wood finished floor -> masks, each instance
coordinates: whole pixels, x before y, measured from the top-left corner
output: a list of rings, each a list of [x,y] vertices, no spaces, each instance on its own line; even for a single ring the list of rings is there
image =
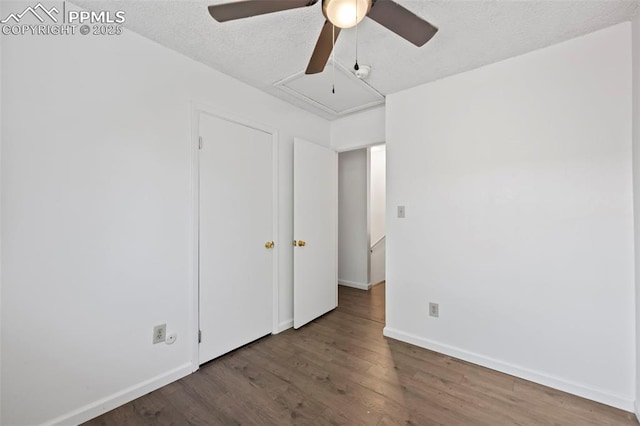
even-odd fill
[[[384,317],[384,283],[367,292],[340,286],[339,308],[299,330],[292,330],[260,340],[203,366],[195,373],[90,421],[87,425],[326,425],[334,424],[361,425],[637,425],[635,417],[629,413],[397,341],[382,337]]]

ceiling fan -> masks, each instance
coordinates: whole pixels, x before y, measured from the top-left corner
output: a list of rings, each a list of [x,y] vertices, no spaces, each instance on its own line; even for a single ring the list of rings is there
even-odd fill
[[[373,20],[417,46],[422,46],[436,34],[437,28],[405,8],[391,0],[322,0],[322,11],[326,19],[305,73],[313,74],[322,72],[331,54],[335,42],[341,29],[354,27],[366,16]],[[227,3],[209,6],[208,10],[212,17],[219,22],[233,20],[292,9],[306,7],[316,4],[319,0],[241,0]]]

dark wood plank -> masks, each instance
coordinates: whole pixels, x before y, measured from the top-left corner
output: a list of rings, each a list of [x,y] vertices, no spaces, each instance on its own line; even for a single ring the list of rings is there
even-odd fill
[[[146,425],[151,423],[138,412],[132,403],[129,403],[110,411],[106,414],[92,420],[88,424],[99,426],[108,426],[131,425]]]
[[[339,303],[338,310],[349,314],[358,317],[381,323],[384,323],[385,313],[385,299],[384,295],[385,289],[384,281],[382,284],[375,285],[370,291],[366,291],[343,286],[339,286]]]
[[[289,330],[253,343],[209,363],[193,374],[90,421],[89,425],[431,425],[637,425],[634,415],[620,410],[401,342],[382,336],[385,312],[383,283],[368,291],[339,287],[339,308],[298,330]]]

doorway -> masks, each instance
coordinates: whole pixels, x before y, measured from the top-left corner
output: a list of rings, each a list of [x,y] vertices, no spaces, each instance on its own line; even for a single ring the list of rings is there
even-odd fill
[[[351,290],[344,290],[348,288],[367,291],[375,289],[376,297],[376,306],[384,302],[385,263],[386,251],[385,215],[386,211],[386,148],[385,144],[339,153],[339,259],[338,263],[340,291],[340,297],[347,297]]]

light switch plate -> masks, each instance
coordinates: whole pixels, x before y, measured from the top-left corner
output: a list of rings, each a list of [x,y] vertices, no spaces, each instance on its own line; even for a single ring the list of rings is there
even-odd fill
[[[397,209],[397,217],[400,218],[405,218],[405,206],[398,206]]]

